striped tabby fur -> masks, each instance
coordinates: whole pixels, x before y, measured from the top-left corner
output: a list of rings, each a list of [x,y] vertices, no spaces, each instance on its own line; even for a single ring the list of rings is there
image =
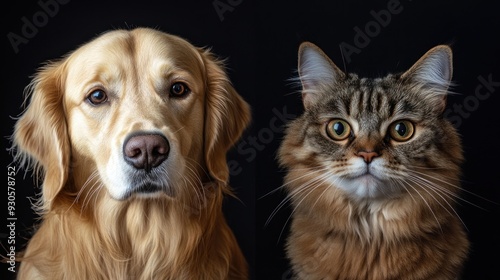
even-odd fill
[[[456,279],[459,275],[469,247],[468,240],[454,206],[459,194],[460,165],[463,159],[460,140],[454,128],[442,115],[452,74],[451,51],[448,46],[438,46],[430,50],[405,73],[376,79],[360,78],[353,74],[344,74],[317,46],[306,42],[301,45],[299,52],[299,74],[305,111],[303,115],[290,123],[279,152],[279,163],[287,169],[285,183],[293,208],[293,220],[287,246],[287,253],[297,279]]]

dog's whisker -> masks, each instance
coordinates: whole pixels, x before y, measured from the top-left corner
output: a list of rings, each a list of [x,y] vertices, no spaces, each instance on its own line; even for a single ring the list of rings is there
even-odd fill
[[[203,184],[201,178],[196,170],[196,167],[194,166],[192,161],[188,160],[186,162],[186,169],[188,172],[187,174],[192,176],[193,181],[191,183],[196,186],[202,186]]]
[[[206,194],[201,179],[193,167],[191,167],[189,162],[186,162],[187,177],[189,181],[189,185],[193,188],[196,195],[199,203],[203,203]]]
[[[78,192],[75,198],[70,206],[66,211],[66,212],[70,210],[80,199],[81,195],[85,192],[87,188],[90,189],[95,185],[94,179],[98,177],[99,175],[98,170],[96,170],[92,172],[84,183]],[[92,184],[90,183],[93,182]]]
[[[185,209],[188,210],[190,215],[193,214],[197,216],[201,220],[201,216],[199,211],[201,206],[202,208],[206,202],[206,197],[202,194],[200,189],[202,189],[202,184],[198,185],[196,182],[202,183],[195,171],[188,166],[186,166],[187,173],[183,174],[176,170],[175,171],[178,175],[184,182],[184,186],[192,190],[196,199],[198,203],[194,204],[188,199],[188,201],[182,201],[179,203],[184,203]]]
[[[210,178],[210,175],[204,167],[200,163],[195,160],[191,159],[188,158],[186,163],[190,165],[195,171],[197,166],[199,170],[203,172],[203,173],[206,178]],[[200,177],[200,175],[196,175],[198,176],[199,179]],[[201,180],[200,178],[200,182],[201,184]]]
[[[81,207],[81,213],[85,212],[86,208],[90,205],[90,203],[94,198],[94,204],[98,196],[97,195],[99,192],[103,187],[104,186],[102,182],[94,182],[92,189],[84,199],[84,200]]]
[[[79,212],[83,213],[86,209],[93,197],[97,197],[97,193],[103,188],[103,183],[99,180],[95,180],[99,175],[97,171],[94,171],[89,177],[85,183],[87,189],[88,186],[88,190],[89,189],[84,197],[80,207],[81,207],[81,211]],[[83,192],[84,187],[78,194],[78,200],[79,198]]]
[[[174,131],[173,130],[173,134],[175,134],[185,128],[185,126],[183,126],[178,129]]]

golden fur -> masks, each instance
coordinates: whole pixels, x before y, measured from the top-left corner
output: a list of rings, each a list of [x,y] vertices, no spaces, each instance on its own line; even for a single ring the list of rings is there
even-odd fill
[[[42,219],[23,256],[18,279],[247,279],[247,265],[232,232],[226,223],[221,209],[223,196],[231,193],[228,184],[229,174],[226,162],[226,152],[240,136],[250,119],[249,107],[231,85],[221,65],[209,51],[196,48],[181,38],[150,29],[139,28],[130,31],[118,30],[106,33],[86,44],[59,61],[49,63],[39,71],[28,89],[30,100],[29,105],[16,124],[13,138],[18,160],[34,170],[43,179],[42,194],[37,207]],[[123,146],[127,138],[138,133],[161,134],[169,143],[169,155],[159,170],[154,170],[163,189],[154,193],[134,193],[130,177],[140,182],[140,170],[133,175],[129,164],[123,162]],[[189,93],[181,97],[169,96],[172,85],[179,81],[189,88]],[[107,100],[100,105],[89,104],[89,96],[96,89],[105,92]]]

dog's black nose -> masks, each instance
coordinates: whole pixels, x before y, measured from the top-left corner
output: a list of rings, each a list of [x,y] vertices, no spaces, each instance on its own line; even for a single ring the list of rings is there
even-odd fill
[[[123,152],[125,161],[133,166],[137,169],[143,169],[149,172],[153,168],[161,164],[168,156],[170,150],[168,140],[164,136],[157,134],[139,134],[130,137],[124,142]]]

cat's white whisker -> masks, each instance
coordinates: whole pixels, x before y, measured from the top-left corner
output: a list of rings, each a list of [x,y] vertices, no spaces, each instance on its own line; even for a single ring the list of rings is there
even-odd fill
[[[483,200],[491,203],[498,204],[498,203],[476,194],[463,188],[458,185],[453,184],[436,176],[431,175],[424,172],[420,172],[413,170],[410,171],[423,176],[426,176],[431,179],[433,179],[448,185],[454,188],[456,188],[473,196],[479,198]],[[456,193],[455,197],[460,200],[479,208],[483,210],[487,210],[462,198],[457,194]],[[440,175],[439,175],[439,176],[443,177]]]
[[[415,203],[416,202],[417,202],[413,195],[411,193],[408,189],[408,188],[403,185],[406,183],[404,179],[402,178],[392,178],[390,179],[393,183],[394,184],[400,186],[405,190]]]
[[[451,215],[455,215],[460,221],[463,225],[466,230],[468,229],[465,223],[458,214],[454,208],[449,202],[449,200],[453,200],[453,198],[458,198],[458,196],[452,192],[430,181],[415,175],[411,175],[410,178],[415,184],[423,189],[428,192],[431,197],[433,197],[436,202],[447,212]],[[442,199],[439,200],[433,195],[426,190],[430,190],[432,191]],[[440,201],[444,201],[448,207],[444,206]],[[443,195],[447,197],[449,199],[444,199]],[[451,213],[449,209],[451,209]]]
[[[269,224],[272,219],[277,213],[280,210],[295,196],[302,192],[305,192],[312,184],[316,184],[317,181],[321,181],[322,180],[322,176],[327,176],[324,174],[320,174],[322,175],[318,178],[319,177],[314,177],[311,179],[307,181],[296,189],[290,192],[284,200],[280,202],[270,215],[270,216],[266,221],[265,226],[269,225]],[[324,171],[322,170],[311,170],[311,172],[301,176],[293,180],[293,181],[297,181],[298,180],[308,176],[311,176],[316,173],[321,173]],[[287,184],[283,184],[280,188],[284,187]]]
[[[453,199],[456,195],[443,188],[438,185],[436,185],[432,182],[417,176],[411,176],[411,180],[416,184],[421,187],[425,190],[431,190],[442,199],[438,200],[435,196],[428,192],[431,197],[433,197],[436,202],[447,212],[451,215],[455,215],[461,222],[467,230],[468,230],[466,225],[454,208],[448,201]],[[446,207],[439,201],[444,201],[448,207]],[[447,197],[449,199],[445,199],[443,195]],[[453,210],[451,213],[449,209]]]
[[[404,182],[418,194],[433,216],[437,223],[439,227],[441,232],[443,232],[442,229],[440,222],[431,206],[421,193],[416,189],[414,185],[406,181],[402,181]],[[426,189],[421,187],[418,183],[414,182],[411,178],[408,178],[423,190],[427,192],[431,197],[433,197]]]
[[[310,173],[305,173],[305,174],[287,182],[283,184],[279,187],[267,193],[260,197],[258,198],[261,199],[276,192],[281,189],[285,188],[286,186],[291,184],[298,180],[299,180],[305,177],[312,176],[309,174],[314,173],[322,173],[329,170],[326,167],[324,168],[315,170],[311,170],[311,168],[294,168],[293,171],[302,170],[306,171],[310,171]]]
[[[293,216],[296,211],[300,206],[303,201],[312,193],[317,189],[322,186],[325,181],[329,176],[328,172],[319,177],[317,181],[319,181],[313,186],[309,185],[303,188],[305,191],[301,193],[305,193],[305,194],[296,204],[295,202],[295,206],[289,216],[285,222],[278,238],[278,242],[280,240],[283,233],[289,221]],[[328,188],[324,188],[326,189],[321,193],[323,194]]]
[[[454,188],[460,189],[460,190],[468,193],[474,196],[485,200],[486,201],[494,203],[496,203],[492,201],[487,199],[473,193],[464,189],[459,186],[452,184],[441,179],[439,177],[428,174],[427,173],[419,172],[412,170],[413,171],[409,172],[414,174],[414,176],[419,176],[422,180],[427,180],[425,179],[421,176],[425,176],[430,179],[436,180],[440,182],[445,183],[450,186]],[[433,183],[435,186],[439,186],[440,190],[447,193],[451,196],[457,200],[464,202],[468,204],[476,207],[482,210],[486,211],[486,209],[461,197],[461,196],[454,192],[438,185]],[[432,183],[433,182],[428,180],[427,181]]]
[[[335,186],[335,183],[341,180],[340,178],[335,178],[335,180],[331,182],[330,183],[327,187],[325,187],[323,191],[321,193],[317,198],[313,204],[312,207],[313,208],[315,207],[319,200],[325,193],[326,192],[331,188]]]

